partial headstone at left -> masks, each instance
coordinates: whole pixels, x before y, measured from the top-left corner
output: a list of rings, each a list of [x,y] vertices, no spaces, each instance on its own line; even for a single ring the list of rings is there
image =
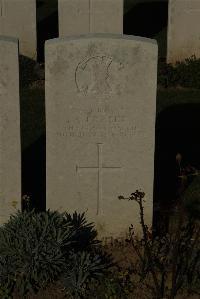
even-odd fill
[[[37,25],[36,18],[36,0],[0,0],[0,35],[13,37],[19,39],[19,48],[20,54],[32,59],[37,60],[37,32],[36,27],[37,29],[36,23]]]
[[[21,155],[20,151],[21,147],[20,142],[20,115],[19,92],[19,75],[18,52],[18,42],[16,39],[7,37],[0,37],[0,225],[7,221],[9,219],[10,215],[21,209]]]

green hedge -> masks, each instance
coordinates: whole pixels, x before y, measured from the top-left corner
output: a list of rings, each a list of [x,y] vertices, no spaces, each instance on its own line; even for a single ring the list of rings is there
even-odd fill
[[[166,64],[164,61],[160,60],[158,64],[158,84],[167,87],[174,87],[179,86],[183,87],[188,88],[200,89],[200,59],[196,59],[195,55],[181,62],[176,62],[175,66],[171,64]]]

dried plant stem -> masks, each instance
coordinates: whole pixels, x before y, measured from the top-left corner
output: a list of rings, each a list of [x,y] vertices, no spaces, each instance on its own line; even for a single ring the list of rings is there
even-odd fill
[[[161,293],[161,288],[160,288],[156,273],[153,267],[153,261],[150,248],[149,247],[148,241],[147,228],[144,221],[144,210],[142,202],[142,198],[141,195],[138,201],[137,199],[138,205],[139,203],[140,213],[140,220],[143,232],[143,234],[145,245],[146,252],[150,267],[150,269],[154,282],[156,289],[157,295],[158,293],[158,298],[161,298],[162,294]]]

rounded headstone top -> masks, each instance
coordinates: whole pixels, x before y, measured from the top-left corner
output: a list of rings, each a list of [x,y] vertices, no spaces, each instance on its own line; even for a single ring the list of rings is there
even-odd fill
[[[140,42],[149,43],[157,46],[157,42],[156,40],[144,37],[128,35],[120,34],[109,34],[98,33],[94,34],[78,35],[61,38],[57,38],[48,40],[45,42],[46,45],[54,43],[63,42],[67,42],[71,40],[90,39],[112,39],[121,39],[125,40],[136,41]]]

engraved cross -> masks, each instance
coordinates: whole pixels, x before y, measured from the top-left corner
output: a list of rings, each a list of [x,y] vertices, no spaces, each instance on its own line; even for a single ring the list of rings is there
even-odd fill
[[[84,167],[76,166],[76,172],[78,172],[80,170],[90,170],[92,169],[97,170],[98,178],[98,185],[97,202],[97,216],[99,213],[99,209],[100,203],[102,199],[103,183],[102,181],[103,175],[104,170],[109,170],[107,169],[116,170],[121,169],[121,167],[115,167],[103,166],[103,144],[101,143],[97,143],[98,155],[98,165],[93,167],[87,166]]]

